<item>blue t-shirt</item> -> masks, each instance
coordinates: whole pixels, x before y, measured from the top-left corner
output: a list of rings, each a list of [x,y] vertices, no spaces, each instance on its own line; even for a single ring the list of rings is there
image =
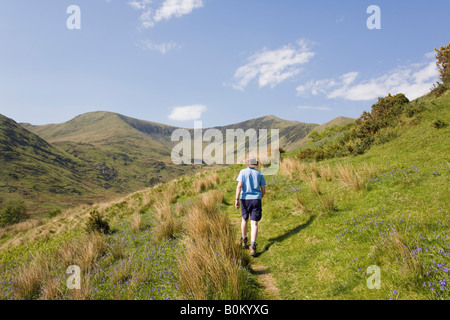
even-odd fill
[[[238,182],[243,182],[243,185],[241,193],[241,199],[245,200],[250,199],[261,199],[262,197],[261,186],[265,186],[266,184],[262,173],[255,169],[251,168],[248,168],[241,170],[236,180]]]

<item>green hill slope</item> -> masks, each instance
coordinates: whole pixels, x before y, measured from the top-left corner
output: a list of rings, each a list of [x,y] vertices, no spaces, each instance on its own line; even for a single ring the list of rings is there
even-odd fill
[[[30,212],[39,211],[39,203],[53,203],[54,207],[62,203],[78,203],[72,198],[89,199],[98,199],[99,194],[95,191],[102,182],[96,175],[94,171],[81,162],[54,147],[36,135],[28,131],[11,119],[0,114],[0,160],[1,164],[0,171],[0,195],[6,199],[24,199],[30,202]],[[97,190],[102,193],[106,190]]]
[[[70,154],[97,169],[108,182],[103,187],[113,189],[120,193],[127,193],[176,177],[195,168],[188,166],[174,166],[170,158],[170,135],[174,128],[169,126],[134,119],[110,112],[94,112],[81,115],[65,123],[36,126],[28,124],[21,124],[26,128],[60,149]]]

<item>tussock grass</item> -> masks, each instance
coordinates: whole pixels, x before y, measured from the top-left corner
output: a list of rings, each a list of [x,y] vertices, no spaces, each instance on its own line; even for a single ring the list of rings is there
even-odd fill
[[[61,288],[65,283],[65,279],[62,277],[54,277],[49,279],[48,279],[42,287],[41,292],[42,301],[43,300],[51,300],[62,299],[64,295],[63,290],[62,292]]]
[[[108,250],[114,260],[120,260],[126,257],[125,245],[124,245],[123,241],[116,239],[112,244],[108,246]]]
[[[329,164],[326,166],[322,166],[318,168],[319,175],[323,180],[328,181],[332,181],[334,177],[333,171],[330,166]]]
[[[305,164],[297,160],[289,158],[286,158],[281,161],[280,169],[280,173],[292,179],[297,174],[299,178],[303,180],[306,180],[308,168]]]
[[[30,263],[21,266],[18,271],[16,276],[13,281],[14,295],[14,299],[31,299],[39,294],[41,286],[45,283],[49,272],[52,268],[51,263],[47,257],[39,254],[34,256]]]
[[[140,231],[142,227],[142,220],[141,216],[139,212],[137,212],[133,214],[131,218],[131,229],[136,232]]]
[[[93,234],[86,235],[77,240],[64,243],[57,252],[57,261],[61,263],[66,268],[71,265],[78,265],[83,271],[93,267],[98,258],[106,251],[107,247],[106,237],[99,233],[91,233]]]
[[[29,260],[22,264],[13,278],[14,299],[33,299],[39,296],[43,299],[51,299],[60,298],[64,295],[61,289],[61,282],[65,274],[66,268],[71,265],[78,265],[85,272],[94,267],[96,260],[105,252],[106,246],[106,241],[104,236],[97,233],[93,233],[74,241],[64,243],[59,249],[52,253],[37,253]]]
[[[296,205],[299,211],[299,213],[306,213],[311,211],[311,209],[308,205],[308,201],[306,197],[303,192],[298,192],[294,194],[293,198]]]
[[[219,177],[217,173],[213,173],[203,178],[198,178],[193,182],[192,187],[195,193],[202,193],[208,191],[219,183]]]
[[[156,211],[155,216],[156,222],[153,227],[155,234],[156,239],[159,241],[165,239],[169,239],[174,237],[180,231],[181,227],[180,222],[175,218],[173,212],[172,214],[171,206],[168,202],[163,199],[154,205]]]
[[[131,278],[132,278],[133,273],[132,266],[132,257],[128,257],[128,258],[120,260],[114,269],[112,273],[111,279],[113,283],[117,283],[125,281]]]
[[[321,194],[319,198],[320,205],[323,210],[327,213],[330,213],[336,210],[336,199],[334,193],[329,193],[325,194]]]
[[[223,194],[217,191],[203,194],[198,202],[191,207],[185,219],[186,237],[184,241],[185,255],[179,258],[180,278],[180,289],[188,299],[243,299],[250,298],[255,295],[255,291],[248,279],[244,269],[249,267],[249,258],[247,254],[241,251],[237,242],[238,237],[235,229],[231,227],[227,217],[218,210],[217,206],[223,199]]]
[[[320,172],[321,174],[321,169],[315,161],[314,161],[309,164],[309,171],[319,177],[321,177]]]
[[[354,167],[347,165],[345,166],[341,165],[337,165],[337,170],[340,176],[341,182],[343,186],[353,189],[354,191],[358,191],[363,190],[366,186],[365,182],[360,175],[355,171]]]
[[[317,176],[315,172],[312,172],[310,176],[308,176],[308,183],[311,188],[313,192],[319,196],[320,196],[321,192],[319,186],[319,184]]]

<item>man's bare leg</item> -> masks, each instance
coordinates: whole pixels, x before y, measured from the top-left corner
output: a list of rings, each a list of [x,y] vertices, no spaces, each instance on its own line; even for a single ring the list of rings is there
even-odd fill
[[[248,224],[248,220],[246,220],[242,219],[241,226],[242,239],[246,239],[247,238]],[[246,244],[244,243],[240,243],[244,246]]]

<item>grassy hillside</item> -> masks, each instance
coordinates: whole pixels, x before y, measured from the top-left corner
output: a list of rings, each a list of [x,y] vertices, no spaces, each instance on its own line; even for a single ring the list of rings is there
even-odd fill
[[[173,166],[170,157],[171,149],[169,145],[170,137],[173,127],[137,120],[113,113],[107,112],[94,112],[81,115],[65,123],[40,126],[33,126],[25,123],[23,126],[41,137],[53,145],[98,169],[108,182],[104,187],[113,189],[120,193],[130,192],[175,177],[192,168]]]
[[[57,217],[31,220],[0,230],[0,271],[3,281],[3,298],[64,299],[256,299],[260,298],[307,299],[449,299],[450,199],[448,188],[450,177],[449,141],[450,95],[448,91],[437,97],[430,95],[409,103],[414,106],[419,102],[423,108],[411,115],[400,113],[394,125],[381,128],[365,153],[341,157],[337,156],[319,162],[299,160],[295,152],[285,154],[279,174],[266,177],[268,191],[264,201],[257,257],[250,259],[246,251],[238,249],[240,214],[234,207],[235,178],[242,166],[234,166],[188,176],[135,193],[119,201],[82,207],[66,211]],[[86,233],[85,226],[92,210],[97,210],[110,225],[112,234]],[[67,290],[65,270],[71,263],[82,266],[82,290]],[[368,289],[369,266],[380,267],[380,289]],[[262,270],[272,278],[277,294],[268,291],[262,276],[253,270]],[[332,143],[327,135],[324,145]]]
[[[297,160],[284,160],[283,174],[270,181],[269,189],[275,192],[266,201],[266,217],[261,246],[263,253],[259,259],[274,273],[283,298],[292,299],[448,299],[448,266],[450,262],[449,249],[449,202],[448,186],[450,181],[449,127],[436,128],[435,124],[438,119],[449,124],[450,96],[448,92],[439,98],[422,98],[426,110],[412,118],[405,118],[399,126],[382,130],[373,147],[363,155],[337,158],[317,163],[305,164]],[[372,264],[381,268],[381,290],[371,290],[366,287],[367,269]],[[396,137],[385,143],[381,138],[392,130]]]
[[[46,204],[51,204],[47,209],[69,204],[75,205],[79,203],[75,200],[84,201],[99,199],[102,192],[104,196],[105,190],[99,190],[98,185],[105,181],[97,177],[95,171],[76,159],[56,148],[34,134],[26,130],[11,119],[0,115],[0,160],[1,164],[0,171],[0,195],[5,201],[9,199],[26,200],[31,213],[38,212],[45,209]],[[42,209],[39,204],[44,204]]]

